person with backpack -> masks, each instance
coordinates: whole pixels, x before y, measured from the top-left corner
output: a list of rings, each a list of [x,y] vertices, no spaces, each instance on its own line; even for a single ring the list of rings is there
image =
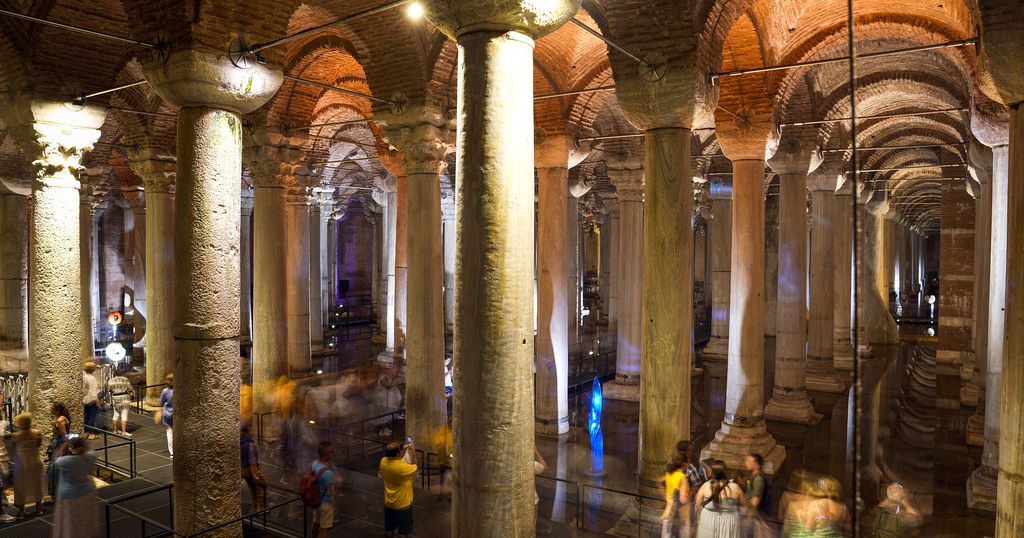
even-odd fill
[[[311,537],[327,538],[328,534],[333,526],[334,514],[334,502],[333,504],[335,473],[332,466],[333,448],[329,441],[322,441],[318,448],[318,459],[311,464],[308,472],[304,475],[300,484],[300,492],[305,505],[316,510]]]
[[[763,458],[759,453],[750,452],[745,459],[745,466],[747,471],[751,473],[750,477],[746,482],[744,490],[745,498],[752,512],[765,518],[771,517],[770,487],[768,480],[762,469],[763,465]]]
[[[412,455],[416,452],[410,438],[404,446],[394,441],[385,446],[385,456],[381,459],[379,467],[379,474],[384,483],[384,501],[385,537],[394,537],[396,532],[400,536],[407,536],[412,532],[413,524],[413,481],[418,472],[418,467],[412,463]]]
[[[251,511],[266,509],[266,483],[265,478],[259,467],[259,458],[257,446],[252,436],[250,424],[243,424],[241,428],[240,443],[241,467],[241,476],[249,488],[251,500]]]
[[[661,517],[662,523],[661,538],[688,538],[690,527],[690,490],[689,483],[683,470],[687,464],[685,455],[677,453],[667,465],[663,481],[665,488],[666,507]]]

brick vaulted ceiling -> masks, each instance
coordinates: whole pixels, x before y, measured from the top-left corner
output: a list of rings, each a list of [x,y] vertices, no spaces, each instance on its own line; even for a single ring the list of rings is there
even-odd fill
[[[694,94],[713,96],[703,101],[730,110],[752,107],[775,124],[845,118],[851,115],[846,62],[710,80],[716,72],[847,56],[847,0],[587,0],[577,19],[644,58],[654,55],[695,68]],[[966,142],[974,124],[998,125],[1006,111],[978,90],[978,59],[973,45],[860,60],[857,66],[857,116],[873,116],[944,109],[969,109],[925,116],[866,119],[858,123],[858,145],[868,147],[949,144],[939,147],[866,151],[860,154],[861,168],[912,168],[862,174],[872,189],[887,189],[894,199],[927,200],[940,184],[923,178],[967,175],[965,169],[928,167],[966,163]],[[456,100],[456,46],[426,21],[410,21],[402,9],[395,9],[300,39],[266,52],[269,60],[282,66],[286,74],[387,99],[401,93],[409,102],[451,114]],[[257,43],[326,23],[381,4],[382,0],[271,1],[193,0],[0,0],[0,8],[148,42],[160,39],[174,48],[195,47],[224,51],[233,38]],[[153,60],[148,50],[8,17],[0,17],[0,84],[9,99],[21,93],[65,97],[142,79],[142,65]],[[377,157],[390,149],[373,120],[388,105],[287,81],[264,111],[247,119],[293,135],[307,133],[306,159],[324,183],[366,187],[386,172]],[[974,38],[979,28],[977,0],[854,0],[856,52],[860,54]],[[157,114],[111,111],[96,149],[86,157],[89,167],[111,166],[110,180],[121,186],[140,182],[126,165],[128,153],[139,150],[174,155],[174,110],[145,85],[98,97],[96,103]],[[615,85],[615,77],[635,68],[635,63],[571,23],[536,42],[534,92],[540,94]],[[587,136],[636,133],[610,91],[536,101],[535,126],[543,132]],[[615,189],[607,180],[604,163],[611,158],[637,158],[642,150],[642,138],[597,141],[589,157],[571,173],[570,180],[593,183],[592,195]],[[714,137],[714,110],[698,110],[694,117],[695,175],[730,171]],[[848,121],[782,127],[780,136],[814,139],[822,148],[843,149],[848,143]],[[30,167],[4,128],[0,142],[0,183],[26,185]],[[938,213],[933,205],[899,204],[907,221],[928,230],[937,227]],[[832,152],[829,160],[848,160],[850,152]]]

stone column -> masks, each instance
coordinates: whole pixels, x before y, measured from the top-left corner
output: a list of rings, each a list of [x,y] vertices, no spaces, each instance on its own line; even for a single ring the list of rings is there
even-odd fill
[[[29,244],[29,285],[28,310],[31,314],[29,326],[29,409],[41,420],[49,415],[50,406],[56,402],[63,403],[71,413],[71,431],[81,431],[83,426],[81,363],[83,352],[80,320],[83,316],[81,296],[80,219],[79,182],[75,175],[82,167],[81,160],[99,138],[106,112],[102,109],[87,106],[72,112],[62,102],[34,100],[22,97],[15,106],[7,110],[3,118],[25,155],[36,168],[32,184],[32,202]],[[42,428],[45,444],[50,442],[50,428]]]
[[[538,184],[537,229],[537,299],[536,420],[535,429],[542,434],[559,435],[569,432],[568,379],[569,357],[568,306],[569,296],[567,268],[567,224],[568,168],[570,141],[567,135],[556,135],[545,138],[535,149]]]
[[[742,131],[729,137],[718,136],[733,165],[733,198],[730,325],[727,389],[725,415],[721,428],[701,453],[701,458],[712,457],[722,460],[731,468],[741,468],[746,454],[753,450],[764,456],[766,473],[774,474],[785,459],[785,449],[767,432],[763,415],[764,361],[763,297],[764,291],[764,196],[763,188],[764,168],[763,153],[767,132],[763,138],[757,133]]]
[[[329,201],[333,188],[326,192],[317,187],[313,189],[308,216],[309,245],[308,250],[309,322],[310,342],[311,350],[323,350],[323,335],[324,322],[322,308],[322,281],[321,260],[323,237],[321,233],[321,223],[323,219],[323,213],[330,214]]]
[[[395,247],[394,251],[395,267],[394,275],[395,291],[393,295],[394,309],[394,354],[402,356],[406,347],[407,330],[408,290],[408,216],[409,212],[408,191],[408,177],[399,174],[396,179],[395,204]]]
[[[396,350],[398,339],[396,321],[396,262],[395,257],[398,239],[397,230],[397,179],[391,175],[379,183],[384,190],[387,202],[383,217],[386,225],[383,248],[387,260],[386,265],[387,281],[386,292],[387,296],[385,317],[386,329],[385,351],[381,353],[384,361],[391,361]]]
[[[608,244],[608,252],[605,258],[605,269],[608,273],[608,289],[607,316],[609,329],[614,329],[617,323],[620,298],[621,267],[623,266],[620,253],[620,240],[619,236],[621,232],[619,199],[613,193],[602,193],[604,203],[608,210],[606,233],[609,237]]]
[[[253,145],[245,148],[245,160],[252,173],[254,187],[253,210],[253,270],[252,274],[253,346],[252,361],[253,409],[257,414],[273,410],[272,387],[279,377],[288,373],[288,366],[287,263],[285,251],[289,236],[286,227],[286,207],[287,185],[294,181],[293,159],[296,146],[301,147],[299,140],[290,140],[272,133],[265,133],[269,139],[260,141],[264,145]]]
[[[712,219],[708,222],[710,259],[711,334],[710,339],[702,353],[704,360],[724,361],[728,358],[729,338],[729,309],[730,303],[732,232],[732,184],[712,182],[710,189]]]
[[[807,386],[809,390],[838,393],[844,391],[845,385],[836,373],[834,361],[834,328],[836,293],[835,279],[836,273],[835,262],[837,255],[833,250],[839,236],[846,237],[851,231],[848,224],[841,221],[837,223],[835,219],[840,212],[836,206],[836,176],[832,174],[816,175],[808,184],[810,189],[812,218],[809,281],[810,294],[807,369]],[[841,201],[845,203],[851,201],[847,198]],[[847,305],[850,300],[847,293]],[[846,311],[849,318],[849,306]]]
[[[889,289],[891,285],[891,234],[887,233],[885,216],[890,212],[890,205],[885,191],[873,191],[870,199],[865,205],[864,221],[866,246],[862,267],[868,277],[863,283],[866,295],[864,300],[865,316],[862,324],[866,330],[867,342],[871,344],[895,344],[898,340],[898,332],[895,321],[889,310]]]
[[[429,19],[459,44],[459,66],[456,243],[455,379],[454,456],[452,514],[452,535],[457,538],[520,537],[536,535],[532,454],[534,445],[532,413],[532,312],[534,219],[533,160],[533,40],[572,18],[580,2],[562,0],[540,4],[531,2],[463,3],[432,0],[425,3]]]
[[[806,377],[807,355],[807,181],[813,148],[802,146],[797,138],[787,138],[769,163],[774,171],[779,174],[780,193],[778,197],[777,268],[777,321],[774,378],[772,396],[764,410],[764,418],[789,422],[810,423],[814,420],[814,409],[807,395]]]
[[[600,255],[598,272],[599,276],[599,293],[601,308],[600,319],[598,320],[607,326],[609,305],[610,301],[611,267],[612,263],[611,254],[612,250],[613,232],[611,226],[611,212],[604,200],[607,195],[611,197],[612,193],[600,193],[602,212],[599,219],[600,239]]]
[[[961,405],[984,407],[981,397],[984,386],[987,367],[989,286],[992,195],[991,197],[992,153],[991,149],[972,138],[969,154],[969,170],[972,176],[977,182],[975,195],[976,203],[974,266],[973,324],[972,328],[973,344],[973,360],[964,366],[962,377],[966,382],[960,392]],[[983,410],[977,409],[975,415],[983,415]],[[970,419],[967,430],[971,429]]]
[[[5,358],[23,359],[26,354],[28,325],[27,307],[28,295],[28,246],[29,198],[25,195],[0,189],[0,354]]]
[[[132,168],[143,180],[147,208],[146,245],[146,260],[147,316],[146,385],[157,385],[163,383],[166,375],[172,371],[175,354],[174,321],[175,317],[174,252],[175,218],[175,162],[172,158],[143,154],[133,155]],[[162,387],[152,387],[146,394],[147,405],[157,406]]]
[[[851,293],[852,289],[852,239],[855,232],[852,221],[853,202],[852,195],[852,181],[845,181],[835,191],[834,207],[835,211],[833,246],[834,305],[833,310],[834,321],[833,326],[833,363],[837,369],[852,370],[853,366]]]
[[[126,225],[130,222],[130,230],[126,230],[125,245],[125,251],[126,279],[125,286],[130,292],[132,300],[130,307],[126,308],[126,314],[131,314],[134,326],[133,349],[132,354],[136,360],[144,355],[147,320],[145,277],[146,214],[145,195],[141,188],[123,190],[123,195],[131,210],[131,220],[126,219]]]
[[[444,280],[443,267],[440,174],[448,166],[445,157],[449,150],[450,130],[440,121],[438,126],[430,122],[439,118],[441,114],[431,114],[421,109],[409,114],[410,118],[424,117],[429,119],[414,119],[408,123],[388,119],[387,136],[399,150],[402,170],[399,176],[399,198],[405,189],[406,225],[405,249],[408,271],[405,360],[407,431],[424,449],[437,454],[449,454],[451,447],[446,446],[444,432],[447,425],[447,403],[445,389],[445,355],[443,285]]]
[[[309,210],[311,199],[309,188],[299,184],[290,186],[287,191],[285,207],[285,227],[288,240],[285,242],[286,278],[287,346],[288,370],[292,372],[311,369],[310,301],[310,285],[309,262],[310,253]]]
[[[962,184],[946,182],[941,184],[940,251],[940,278],[938,338],[936,361],[939,368],[945,368],[947,375],[952,368],[958,376],[962,366],[970,363],[969,356],[971,348],[972,304],[975,296],[974,279],[975,203]]]
[[[253,268],[252,259],[252,218],[254,206],[254,189],[243,188],[241,197],[240,232],[240,270],[241,278],[240,301],[240,341],[243,345],[252,343],[252,272]]]
[[[657,479],[663,476],[665,456],[671,453],[677,441],[690,439],[691,373],[693,342],[693,295],[692,272],[688,267],[693,255],[693,188],[691,168],[691,129],[682,127],[661,126],[645,129],[643,254],[643,290],[642,333],[639,473],[641,488],[649,493],[655,488]]]
[[[154,62],[144,66],[145,76],[158,95],[177,108],[177,179],[175,201],[175,364],[174,478],[174,519],[176,530],[187,534],[240,515],[238,438],[240,375],[238,357],[240,268],[238,253],[240,211],[242,115],[263,106],[281,84],[281,73],[256,62],[241,75],[227,58],[185,49],[171,54],[166,63]],[[226,527],[219,536],[241,536],[241,525]]]
[[[567,206],[566,213],[566,265],[568,297],[568,338],[570,350],[578,350],[580,341],[580,329],[582,301],[581,259],[580,255],[581,245],[580,241],[581,231],[579,200],[590,190],[591,186],[581,181],[570,185],[566,202]]]
[[[766,196],[764,201],[765,213],[764,231],[765,235],[764,304],[764,337],[776,337],[778,333],[776,325],[778,320],[781,299],[780,281],[781,265],[787,262],[780,259],[780,245],[782,240],[780,228],[781,216],[780,200],[781,196]],[[807,241],[806,236],[808,231],[806,219],[806,189],[804,195],[804,221],[801,229],[805,236],[802,242],[805,248],[803,257],[805,261],[807,257],[806,250]],[[767,183],[764,191],[767,195]],[[806,267],[803,271],[806,277]],[[806,320],[803,327],[806,328]]]
[[[79,236],[81,283],[80,293],[82,308],[82,315],[80,320],[82,341],[82,357],[83,361],[95,359],[95,336],[96,306],[93,299],[95,295],[94,282],[94,275],[97,261],[96,252],[95,230],[96,214],[104,192],[100,182],[106,179],[92,178],[93,182],[80,184],[80,208],[79,217],[80,229]]]
[[[854,237],[851,243],[851,250],[855,243],[858,257],[855,261],[851,254],[852,270],[857,276],[857,301],[851,305],[851,321],[853,316],[853,309],[856,309],[856,317],[859,322],[855,325],[851,322],[851,338],[855,330],[857,337],[857,348],[855,352],[857,357],[867,357],[872,355],[869,339],[869,324],[884,325],[884,314],[875,314],[882,309],[876,291],[874,273],[874,249],[868,236],[874,233],[874,216],[868,212],[867,205],[872,196],[872,191],[868,189],[866,183],[849,180],[853,186],[856,206],[857,225],[854,229]],[[851,275],[851,293],[853,284]]]
[[[453,329],[455,301],[454,297],[455,287],[455,260],[456,256],[455,241],[456,234],[455,217],[456,206],[453,192],[449,190],[442,190],[442,199],[441,203],[442,213],[444,268],[444,294],[445,330],[446,334],[453,334]]]
[[[620,300],[617,308],[616,383],[620,385],[640,385],[641,353],[644,325],[643,321],[644,291],[643,285],[644,251],[644,173],[641,162],[631,161],[608,161],[607,173],[616,189],[619,202],[619,215],[620,259],[621,275],[619,280]]]

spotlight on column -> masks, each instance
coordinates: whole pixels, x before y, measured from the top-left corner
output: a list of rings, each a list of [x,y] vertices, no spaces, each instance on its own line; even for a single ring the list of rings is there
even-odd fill
[[[408,17],[412,20],[418,20],[422,18],[424,14],[424,10],[422,5],[418,2],[412,2],[407,8],[406,12]]]

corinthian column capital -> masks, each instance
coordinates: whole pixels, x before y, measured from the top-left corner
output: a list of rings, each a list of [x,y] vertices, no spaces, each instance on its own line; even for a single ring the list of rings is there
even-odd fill
[[[89,106],[80,107],[57,101],[25,99],[1,111],[10,133],[35,168],[35,179],[37,186],[79,188],[77,172],[84,168],[82,159],[100,137],[100,129],[106,117],[105,109]]]

